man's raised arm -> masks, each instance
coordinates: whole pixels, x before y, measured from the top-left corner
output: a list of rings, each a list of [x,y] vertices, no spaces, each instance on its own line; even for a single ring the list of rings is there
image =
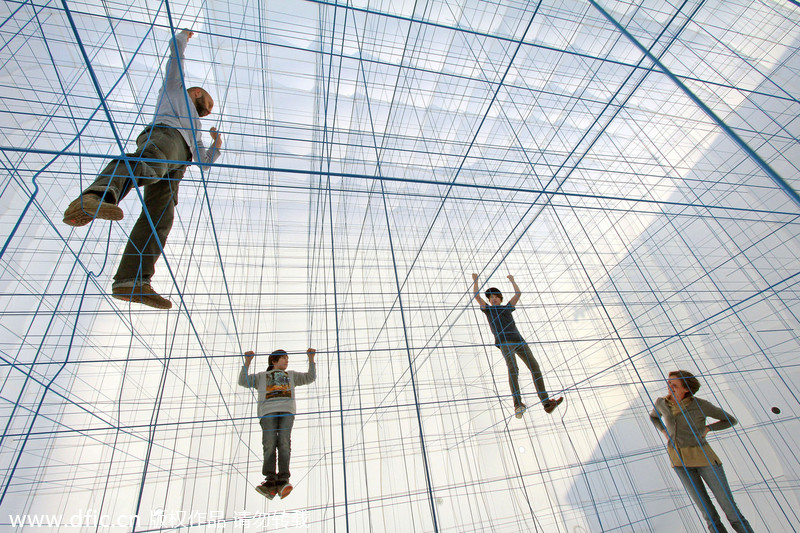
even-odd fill
[[[170,38],[169,44],[171,53],[165,69],[165,89],[170,90],[176,90],[184,86],[182,74],[183,67],[182,62],[184,58],[184,53],[189,39],[193,36],[193,32],[189,30],[183,30]],[[179,61],[181,64],[179,68]]]

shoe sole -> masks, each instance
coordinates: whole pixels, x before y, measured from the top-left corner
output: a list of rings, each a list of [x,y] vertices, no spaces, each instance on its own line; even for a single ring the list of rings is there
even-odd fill
[[[111,221],[118,221],[124,219],[124,212],[116,205],[108,203],[97,203],[93,202],[89,203],[84,200],[83,205],[73,202],[64,213],[63,223],[73,227],[81,227],[86,225],[96,218]]]
[[[293,489],[293,486],[289,485],[287,485],[282,488],[280,492],[280,498],[283,499],[289,496]]]
[[[161,297],[157,299],[148,295],[125,293],[112,293],[113,298],[123,301],[142,304],[153,308],[166,310],[172,308],[172,302]]]
[[[523,416],[527,409],[524,410],[520,412],[515,412],[515,417],[519,419],[523,418]]]

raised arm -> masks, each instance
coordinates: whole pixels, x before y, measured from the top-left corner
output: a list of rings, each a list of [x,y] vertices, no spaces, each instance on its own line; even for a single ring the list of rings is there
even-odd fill
[[[307,349],[308,363],[308,373],[294,372],[294,379],[295,387],[312,383],[316,379],[315,362],[315,356],[316,350],[312,348]]]
[[[215,128],[211,128],[209,132],[213,140],[212,146],[210,148],[206,148],[199,134],[196,136],[197,148],[197,155],[200,163],[212,164],[220,157],[222,142],[221,134]]]
[[[474,298],[479,304],[482,309],[486,307],[487,303],[481,298],[480,294],[478,278],[478,274],[473,272],[472,276],[473,282],[473,290]]]
[[[249,367],[255,354],[253,351],[245,352],[244,363],[240,371],[238,382],[239,385],[246,388],[256,388],[257,386],[255,374],[249,374]]]
[[[521,291],[519,287],[516,283],[513,276],[511,275],[507,276],[509,281],[510,281],[515,292],[511,299],[508,301],[508,305],[514,307],[519,300],[521,295]]]
[[[212,163],[218,158],[221,151],[222,143],[222,138],[220,134],[214,126],[209,131],[211,137],[213,141],[211,147],[208,151],[208,162]]]
[[[170,56],[165,69],[165,79],[164,83],[167,90],[176,90],[184,86],[182,75],[182,62],[184,58],[184,54],[188,41],[192,36],[194,32],[187,30],[183,30],[172,37],[169,42],[170,50]],[[181,63],[181,68],[177,65]]]

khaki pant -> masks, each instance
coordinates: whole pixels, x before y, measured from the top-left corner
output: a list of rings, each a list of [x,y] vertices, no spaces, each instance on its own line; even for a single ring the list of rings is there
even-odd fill
[[[114,279],[113,287],[128,287],[149,282],[155,271],[155,264],[162,252],[173,223],[179,185],[191,156],[188,146],[178,130],[169,126],[148,126],[137,138],[137,151],[127,157],[151,159],[155,161],[131,161],[123,158],[112,160],[85,191],[104,195],[105,201],[117,204],[131,191],[135,184],[143,188],[142,194],[144,206],[140,215],[132,230]],[[156,230],[157,240],[148,219],[148,213]]]

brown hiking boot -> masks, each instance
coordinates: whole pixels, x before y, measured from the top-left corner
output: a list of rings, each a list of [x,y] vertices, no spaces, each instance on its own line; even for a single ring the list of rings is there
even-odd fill
[[[169,309],[173,306],[171,301],[161,296],[153,290],[150,284],[144,284],[131,287],[120,287],[112,288],[112,296],[117,299],[134,303],[140,303],[158,309]]]
[[[549,414],[553,412],[563,401],[563,397],[560,397],[554,400],[550,399],[546,400],[543,404],[545,412]]]
[[[120,207],[114,204],[102,201],[100,197],[94,194],[86,194],[71,202],[64,213],[63,222],[69,226],[78,227],[84,226],[90,222],[95,218],[114,221],[122,220],[124,215]]]

